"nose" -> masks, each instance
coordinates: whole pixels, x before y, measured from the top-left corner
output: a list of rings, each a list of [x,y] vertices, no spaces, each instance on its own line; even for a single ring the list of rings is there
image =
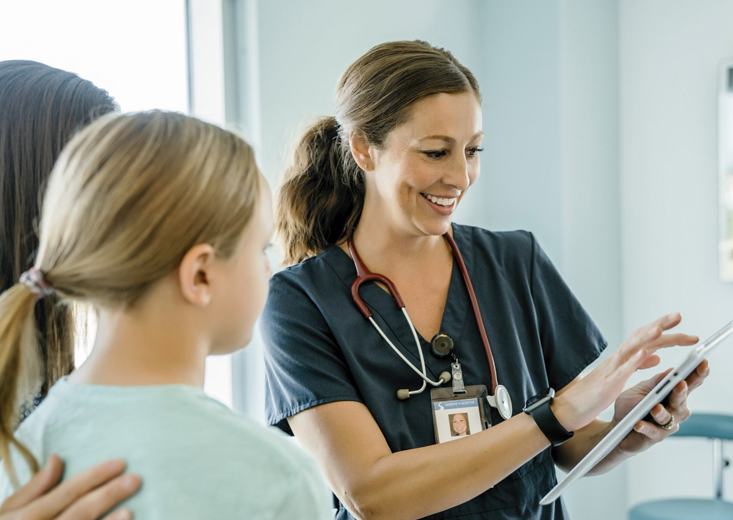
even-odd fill
[[[454,187],[462,192],[468,189],[471,183],[470,174],[469,176],[471,166],[465,156],[461,154],[455,154],[455,161],[452,161],[443,178],[442,181],[446,185]]]

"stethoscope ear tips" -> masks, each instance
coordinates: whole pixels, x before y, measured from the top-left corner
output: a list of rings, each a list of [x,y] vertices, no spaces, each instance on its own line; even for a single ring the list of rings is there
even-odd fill
[[[397,398],[400,400],[408,400],[411,396],[411,392],[407,389],[399,389],[397,392]],[[452,378],[451,374],[447,371],[443,371],[440,375],[439,379],[442,384],[449,382]]]
[[[410,393],[408,389],[399,389],[397,393],[397,398],[400,400],[406,400],[410,398]]]

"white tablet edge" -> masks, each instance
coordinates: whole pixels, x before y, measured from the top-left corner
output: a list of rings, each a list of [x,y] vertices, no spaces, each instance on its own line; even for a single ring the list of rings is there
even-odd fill
[[[633,428],[636,423],[647,415],[654,406],[663,400],[667,392],[662,391],[666,388],[672,389],[680,381],[688,377],[710,351],[729,335],[733,332],[733,320],[704,342],[698,345],[643,399],[631,410],[627,416],[614,427],[547,495],[540,500],[540,505],[546,505],[556,500],[570,485],[589,471],[609,453]]]

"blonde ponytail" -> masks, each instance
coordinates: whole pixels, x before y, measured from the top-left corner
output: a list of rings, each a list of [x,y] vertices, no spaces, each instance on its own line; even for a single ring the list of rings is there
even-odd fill
[[[31,452],[15,438],[14,432],[19,420],[19,405],[38,389],[41,379],[41,367],[38,351],[38,347],[34,308],[37,298],[26,285],[18,283],[0,296],[0,378],[0,457],[13,485],[18,486],[17,474],[11,462],[10,445],[16,447],[33,472],[38,471],[38,464]]]

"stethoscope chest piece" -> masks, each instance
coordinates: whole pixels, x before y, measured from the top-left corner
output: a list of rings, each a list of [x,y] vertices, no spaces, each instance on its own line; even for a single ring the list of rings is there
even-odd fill
[[[487,400],[491,406],[497,409],[501,417],[505,420],[507,420],[512,417],[512,413],[513,409],[510,395],[507,389],[502,385],[497,385],[494,390],[494,396],[487,396]]]
[[[445,358],[453,356],[456,348],[453,339],[449,335],[442,333],[438,333],[431,339],[431,350],[434,355],[439,358]]]

